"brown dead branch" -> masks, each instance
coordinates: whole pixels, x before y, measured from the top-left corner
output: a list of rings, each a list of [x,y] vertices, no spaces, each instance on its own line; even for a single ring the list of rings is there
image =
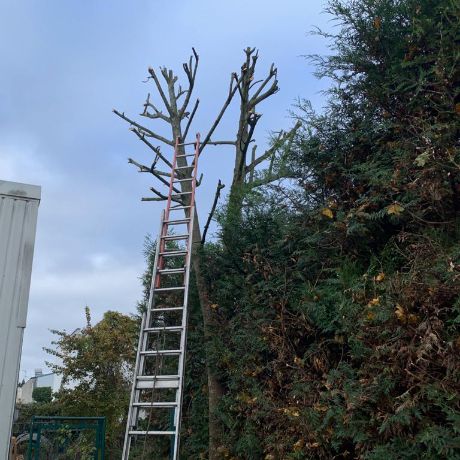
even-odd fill
[[[187,124],[182,137],[183,137],[183,141],[185,142],[187,137],[188,132],[191,125],[194,117],[199,105],[200,101],[198,98],[195,103],[194,107],[189,117],[188,118]]]
[[[118,116],[126,121],[132,126],[137,128],[140,132],[146,136],[154,138],[168,145],[173,146],[175,146],[173,142],[167,139],[162,136],[155,133],[149,129],[141,125],[128,117],[123,113],[125,112],[120,112],[113,108],[113,112]]]
[[[159,146],[156,147],[151,144],[147,139],[144,138],[146,137],[135,128],[131,128],[131,131],[135,133],[140,140],[145,144],[153,151],[157,154],[156,155],[164,161],[166,165],[172,168],[172,165],[166,157],[162,154]]]
[[[152,119],[161,119],[167,122],[168,123],[170,122],[170,118],[163,114],[155,105],[150,102],[150,94],[149,92],[145,103],[144,104],[144,111],[139,115]],[[154,109],[154,113],[149,113],[148,108]]]
[[[128,164],[132,164],[138,168],[138,172],[141,173],[150,173],[156,176],[157,175],[170,178],[171,174],[167,172],[156,169],[154,163],[149,167],[145,165],[139,163],[131,158],[128,158]]]
[[[194,48],[192,48],[193,54],[192,58],[191,56],[188,64],[184,64],[183,67],[188,79],[189,83],[189,87],[186,93],[185,99],[181,108],[179,111],[179,116],[181,120],[183,118],[191,97],[195,83],[196,75],[198,67],[199,60],[199,56],[196,52]]]
[[[252,149],[251,162],[251,164],[254,163],[256,157],[256,153],[257,145],[254,145]],[[254,179],[254,168],[252,168],[249,172],[249,183],[252,183]]]
[[[219,113],[210,129],[202,142],[200,146],[200,154],[201,154],[206,145],[209,144],[212,135],[219,124],[226,110],[230,104],[234,96],[240,80],[234,72],[231,77],[229,91],[227,98],[224,103]],[[236,86],[233,86],[233,82],[234,78],[236,81]],[[213,145],[219,145],[214,143]]]
[[[152,67],[149,67],[148,70],[149,73],[153,79],[156,85],[158,91],[169,114],[172,115],[170,106],[167,99],[162,87],[154,70]]]
[[[221,190],[225,187],[224,183],[223,185],[220,179],[219,180],[217,186],[213,204],[206,223],[204,227],[203,233],[201,241],[201,244],[204,244],[209,226],[211,222],[216,209],[217,205],[221,192]]]
[[[279,90],[277,77],[277,70],[273,63],[270,68],[268,76],[266,78],[259,87],[249,101],[250,107],[254,107],[265,99],[274,94]],[[274,77],[274,79],[270,87],[263,94],[262,92],[267,85]]]
[[[291,141],[294,137],[301,125],[298,121],[290,131],[286,132],[281,131],[273,143],[272,147],[267,150],[259,157],[251,161],[251,162],[246,168],[246,173],[249,173],[255,169],[259,164],[273,156],[279,148],[281,148],[287,141]]]

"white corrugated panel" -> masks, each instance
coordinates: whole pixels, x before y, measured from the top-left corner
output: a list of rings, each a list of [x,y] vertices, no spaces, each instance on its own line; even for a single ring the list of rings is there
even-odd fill
[[[7,459],[8,455],[9,441],[19,369],[23,332],[26,325],[27,309],[29,294],[38,207],[40,198],[40,187],[4,181],[0,181],[0,460]]]

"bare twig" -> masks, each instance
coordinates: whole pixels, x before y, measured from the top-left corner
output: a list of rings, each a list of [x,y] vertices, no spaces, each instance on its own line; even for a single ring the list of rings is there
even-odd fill
[[[159,197],[159,200],[167,200],[168,198],[168,197],[152,187],[149,189]],[[184,204],[182,200],[180,198],[172,197],[171,196],[171,200],[181,204]]]
[[[286,172],[287,171],[282,171],[274,174],[268,174],[263,177],[258,178],[256,179],[250,184],[249,185],[251,189],[254,188],[267,185],[275,181],[283,179],[296,179],[297,177],[295,174]]]
[[[151,169],[148,167],[137,162],[131,158],[128,158],[128,162],[129,164],[133,164],[135,166],[139,169],[139,172],[144,172],[151,173]]]
[[[209,141],[208,140],[207,145],[215,145],[213,146],[220,145],[234,145],[237,143],[234,141]]]
[[[187,93],[188,90],[182,90],[181,84],[180,86],[179,84],[178,92],[176,96],[176,100],[179,100],[180,97],[186,93]]]
[[[257,123],[260,118],[263,115],[254,113],[250,113],[248,119],[249,129],[246,141],[244,145],[240,145],[240,147],[242,154],[242,158],[245,159],[249,145],[252,141],[252,137]],[[241,139],[241,143],[245,142],[243,141],[245,140]]]
[[[257,145],[254,145],[252,149],[251,162],[251,164],[254,163],[256,157],[256,153]],[[249,182],[250,183],[252,183],[254,178],[254,169],[253,167],[250,171]]]
[[[187,123],[183,136],[183,142],[186,142],[187,135],[195,114],[199,105],[200,101],[198,98],[195,103],[194,107],[188,119]]]
[[[150,137],[152,137],[168,145],[173,146],[174,146],[174,142],[171,141],[167,139],[162,136],[157,134],[141,125],[128,117],[123,113],[118,111],[115,109],[113,109],[113,112],[118,116],[126,121],[132,126],[136,127],[138,129],[144,134]]]
[[[131,158],[128,158],[128,163],[133,165],[137,167],[138,168],[140,173],[145,172],[152,174],[152,170],[154,170],[156,174],[160,176],[167,177],[171,177],[171,174],[164,171],[161,171],[157,169],[154,169],[154,163],[149,169],[149,167],[140,163],[139,163]]]
[[[259,157],[253,161],[246,167],[246,173],[250,172],[257,166],[265,160],[269,158],[276,153],[277,150],[283,145],[286,140],[292,139],[299,128],[300,128],[301,124],[300,122],[297,122],[295,126],[289,131],[285,133],[282,130],[279,134],[277,138],[273,143],[272,147]]]
[[[221,109],[221,110],[200,146],[200,155],[204,148],[209,142],[213,133],[220,122],[225,112],[234,96],[240,80],[238,79],[237,75],[233,73],[231,77],[229,92],[228,96]],[[233,86],[233,81],[234,77],[236,81],[236,87]]]
[[[278,85],[278,81],[276,77],[277,73],[277,69],[274,66],[274,64],[272,64],[268,75],[251,98],[248,104],[252,107],[254,107],[262,101],[279,90]],[[263,90],[266,86],[272,79],[274,76],[274,80],[269,88],[266,92],[262,93]]]
[[[172,115],[171,110],[171,108],[166,97],[162,87],[159,81],[153,68],[149,66],[148,71],[149,73],[155,82],[158,91],[169,114]]]
[[[167,200],[168,198],[167,196],[163,194],[159,191],[154,188],[155,187],[150,187],[150,190],[160,198],[163,200]]]
[[[170,185],[168,181],[166,180],[159,174],[154,170],[151,170],[151,173],[166,186],[169,188]],[[173,186],[173,190],[177,193],[180,193],[180,190]]]
[[[204,227],[203,233],[201,241],[201,245],[205,243],[206,236],[209,226],[211,222],[217,206],[221,191],[225,186],[226,185],[222,184],[221,180],[219,179],[215,195],[213,204],[206,223]]]
[[[147,202],[148,201],[164,201],[164,199],[163,198],[151,197],[143,197],[142,196],[141,201]]]
[[[189,65],[185,64],[183,66],[188,78],[189,82],[189,87],[186,93],[185,99],[181,108],[179,111],[179,118],[182,118],[184,115],[192,94],[195,82],[198,66],[199,60],[199,56],[196,52],[196,50],[192,47],[193,54],[195,59],[195,62],[193,66],[193,71],[192,68],[192,57],[190,58]]]
[[[263,82],[263,80],[258,80],[254,82],[249,86],[249,89],[253,89],[251,88],[259,83]]]
[[[144,104],[144,111],[139,115],[152,119],[161,119],[167,122],[168,123],[170,123],[170,118],[163,114],[155,105],[150,102],[150,94],[149,92],[145,103]],[[153,113],[147,112],[149,107],[153,109],[155,113],[151,114]]]
[[[162,177],[162,176],[166,177],[170,177],[171,175],[172,174],[168,173],[154,169],[153,167],[149,167],[145,165],[139,163],[131,158],[128,158],[128,164],[132,164],[138,168],[140,173],[149,173],[151,174],[158,179],[166,186],[169,188],[169,182]],[[177,188],[173,187],[174,191],[177,192],[181,192]]]
[[[157,156],[163,160],[170,168],[172,168],[172,164],[167,159],[161,152],[160,147],[156,147],[151,144],[145,137],[144,135],[140,133],[137,129],[131,127],[131,131],[135,133],[141,141],[145,143],[149,148],[155,152]]]
[[[241,87],[241,83],[243,78],[243,72],[242,75],[239,79],[236,73],[233,73],[231,78],[235,80],[236,88],[237,88],[241,98],[243,99],[243,95]]]

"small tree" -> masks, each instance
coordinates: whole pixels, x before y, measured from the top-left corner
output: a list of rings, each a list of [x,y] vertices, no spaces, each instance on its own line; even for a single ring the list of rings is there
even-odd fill
[[[51,387],[36,387],[38,388],[34,388],[32,395],[34,402],[39,403],[50,403],[52,399],[52,391]]]
[[[132,376],[137,340],[138,323],[135,319],[117,312],[107,311],[99,323],[92,325],[90,311],[86,306],[86,326],[82,329],[70,334],[64,331],[51,331],[59,337],[53,344],[56,349],[44,348],[48,353],[59,358],[60,363],[47,363],[50,368],[63,376],[63,388],[57,395],[62,414],[68,416],[103,416],[107,417],[108,454],[112,457],[121,455],[125,422],[128,411],[130,384]]]

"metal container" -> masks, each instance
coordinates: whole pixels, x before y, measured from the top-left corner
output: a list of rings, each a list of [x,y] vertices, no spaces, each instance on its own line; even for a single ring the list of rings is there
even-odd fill
[[[37,186],[4,181],[0,181],[0,460],[7,460],[19,372],[20,359],[24,329],[26,325],[27,312],[32,266],[38,208],[41,194],[41,187]]]

